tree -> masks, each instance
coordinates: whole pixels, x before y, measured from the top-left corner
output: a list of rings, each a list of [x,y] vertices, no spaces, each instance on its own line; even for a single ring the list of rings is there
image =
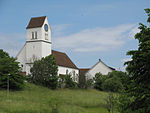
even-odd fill
[[[123,90],[126,90],[127,89],[127,85],[129,80],[129,77],[126,72],[118,71],[114,71],[109,73],[108,74],[108,78],[110,78],[117,77],[117,81],[118,79],[121,83],[123,87]]]
[[[109,78],[105,80],[102,84],[102,89],[105,91],[118,92],[120,92],[123,88],[123,86],[121,82],[117,76],[116,76]]]
[[[106,108],[108,112],[109,113],[111,113],[112,110],[112,113],[113,113],[114,109],[114,100],[115,102],[114,94],[113,93],[109,93],[106,99],[105,98],[106,104]]]
[[[106,80],[107,76],[105,75],[100,74],[102,73],[96,73],[94,79],[95,83],[94,81],[94,88],[98,89],[99,90],[103,90],[102,87],[102,83]]]
[[[58,74],[57,76],[58,66],[57,67],[56,62],[53,55],[50,55],[46,57],[41,59],[42,60],[38,60],[34,62],[33,66],[30,71],[31,71],[31,76],[29,77],[29,81],[35,84],[44,86],[52,89],[56,89],[58,86]]]
[[[135,40],[136,38],[139,42],[138,49],[127,52],[127,55],[131,55],[132,59],[132,60],[125,63],[127,66],[126,70],[127,70],[130,76],[130,83],[128,87],[128,90],[123,94],[126,95],[127,95],[127,99],[130,100],[127,104],[126,102],[126,110],[124,107],[124,111],[132,111],[132,113],[150,113],[150,27],[140,23],[139,25],[140,32],[135,35]],[[150,23],[150,9],[145,9],[146,12],[148,16],[147,22]],[[122,111],[121,113],[123,113]]]
[[[9,88],[13,90],[19,90],[23,88],[24,86],[24,82],[25,78],[24,76],[19,73],[21,73],[21,69],[18,64],[19,64],[14,58],[9,56],[9,54],[5,52],[1,49],[0,50],[0,89],[6,89],[9,81]]]
[[[103,75],[100,73],[96,73],[95,75],[94,82],[95,80],[94,84],[94,88],[101,90],[115,92],[120,92],[122,90],[126,89],[127,86],[126,85],[128,82],[128,77],[126,73],[121,71],[114,71],[107,74],[108,75]]]

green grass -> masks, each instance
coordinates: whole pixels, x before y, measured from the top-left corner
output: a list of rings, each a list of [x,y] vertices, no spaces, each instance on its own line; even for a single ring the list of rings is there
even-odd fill
[[[3,92],[1,89],[0,94],[0,113],[51,113],[52,107],[55,107],[57,103],[57,107],[59,111],[59,113],[108,113],[105,107],[105,98],[107,97],[107,93],[106,92],[102,92],[92,89],[85,90],[75,89],[73,90],[67,89],[51,90],[44,87],[38,86],[32,84],[26,83],[26,86],[24,90],[22,91],[11,91],[10,90],[9,99],[7,99],[7,93],[4,89]]]

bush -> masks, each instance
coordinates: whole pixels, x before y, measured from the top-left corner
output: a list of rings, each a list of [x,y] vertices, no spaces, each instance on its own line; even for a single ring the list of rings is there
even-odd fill
[[[93,83],[94,83],[93,79],[88,79],[90,80],[86,80],[86,87],[89,88],[93,88]]]
[[[102,84],[102,89],[105,91],[118,92],[122,90],[123,88],[123,86],[121,82],[118,77],[111,77],[113,78],[109,78],[105,80]]]
[[[24,76],[19,73],[21,73],[21,69],[18,64],[19,64],[14,58],[9,56],[9,54],[0,49],[0,89],[7,89],[8,79],[9,81],[9,88],[13,90],[19,90],[23,88],[24,86],[24,82],[25,78]]]
[[[72,80],[71,75],[66,75],[65,78],[65,88],[74,88],[78,85]]]
[[[102,73],[96,73],[94,79],[95,83],[94,84],[94,88],[99,89],[97,90],[102,90],[102,83],[106,80],[107,76],[105,75],[100,74]]]
[[[115,71],[108,73],[108,78],[117,77],[122,84],[124,89],[126,90],[127,89],[127,85],[129,80],[129,76],[125,73],[127,72],[118,71]]]
[[[86,89],[87,87],[85,75],[84,74],[79,76],[79,80],[78,87],[82,89]]]
[[[57,74],[58,68],[56,64],[56,62],[53,55],[50,55],[46,57],[34,62],[33,66],[30,71],[31,71],[31,77],[30,75],[28,81],[29,81],[35,84],[44,86],[52,89],[56,89],[58,86],[58,78]]]

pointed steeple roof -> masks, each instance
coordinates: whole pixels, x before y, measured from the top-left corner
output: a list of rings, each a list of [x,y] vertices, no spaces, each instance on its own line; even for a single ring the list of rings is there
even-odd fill
[[[42,26],[45,20],[46,16],[41,16],[43,17],[33,17],[31,18],[29,23],[27,27],[25,28],[27,29],[39,27],[43,27]]]

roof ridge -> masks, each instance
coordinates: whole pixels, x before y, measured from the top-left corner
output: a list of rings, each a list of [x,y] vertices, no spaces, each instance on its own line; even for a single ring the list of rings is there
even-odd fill
[[[56,50],[51,50],[59,53],[67,54],[65,52],[61,52]]]
[[[37,18],[44,18],[42,17],[46,18],[46,16],[41,16],[37,17],[31,17],[31,19],[34,18],[32,19]]]
[[[26,29],[33,28],[42,27],[42,25],[43,25],[46,18],[46,16],[43,16],[39,17],[31,17],[31,18],[27,27],[26,28]]]
[[[58,66],[62,66],[71,68],[78,69],[78,68],[74,63],[69,57],[66,53],[53,50],[52,51],[53,56],[54,55],[56,62],[56,63]]]

